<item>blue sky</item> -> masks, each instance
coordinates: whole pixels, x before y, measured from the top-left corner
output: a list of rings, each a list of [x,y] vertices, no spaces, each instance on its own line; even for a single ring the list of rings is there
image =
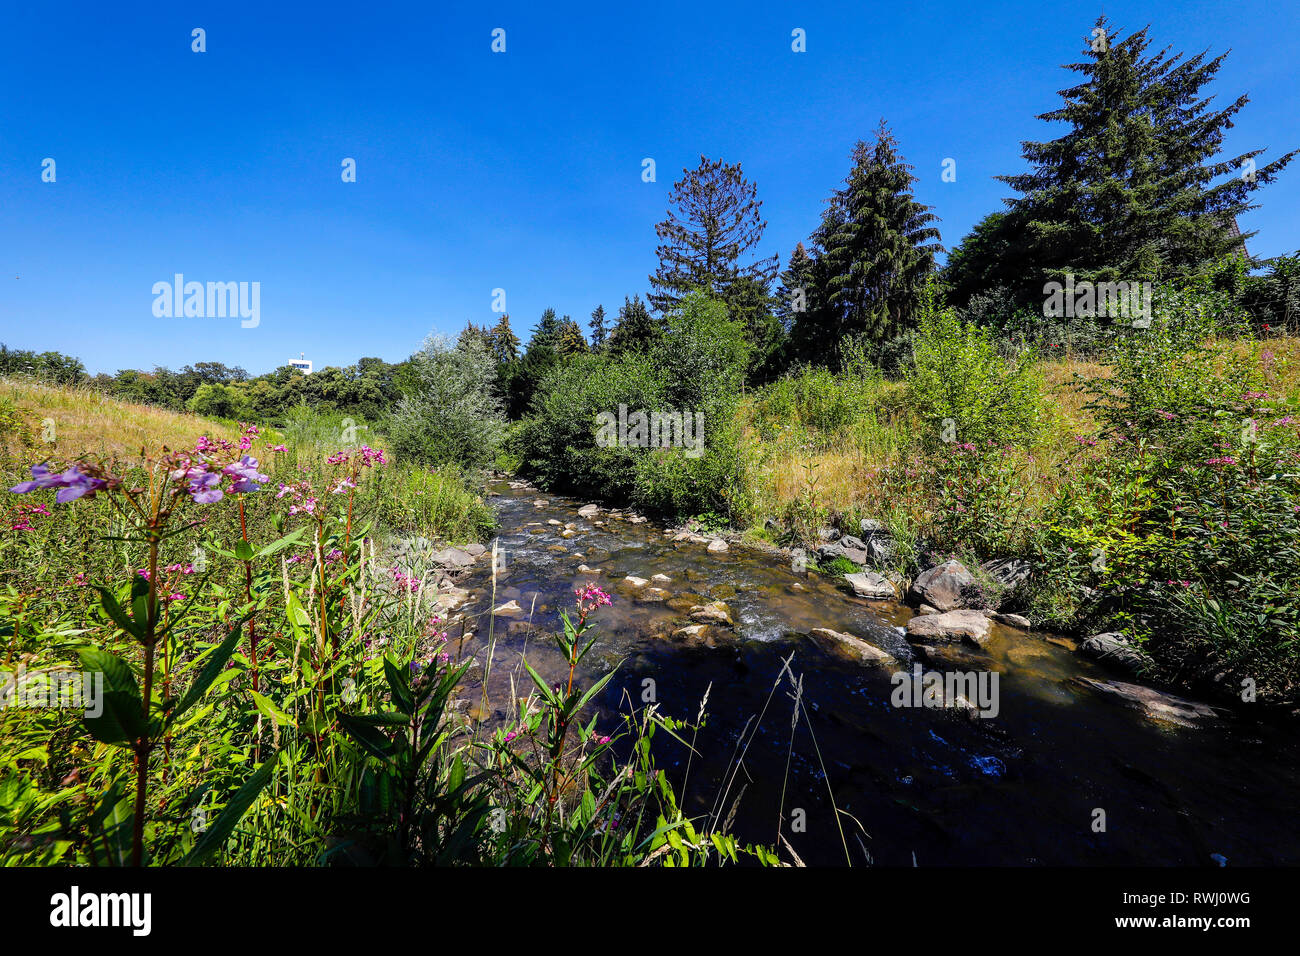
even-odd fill
[[[320,366],[376,355],[395,362],[415,349],[426,334],[493,320],[492,289],[503,288],[514,328],[524,338],[548,305],[583,322],[599,302],[613,313],[625,295],[645,292],[671,183],[702,154],[740,162],[758,187],[768,225],[763,252],[783,257],[815,227],[825,198],[847,172],[849,150],[886,117],[919,178],[917,196],[934,207],[948,248],[1008,193],[992,176],[1022,170],[1019,141],[1053,135],[1034,115],[1054,107],[1099,7],[1094,4],[965,3],[660,3],[591,5],[378,3],[8,4],[0,20],[0,342],[14,347],[75,353],[94,372],[215,360],[261,374],[304,352]],[[1229,135],[1230,150],[1269,147],[1265,160],[1300,145],[1300,96],[1295,57],[1300,10],[1295,2],[1111,3],[1104,10],[1125,31],[1150,24],[1155,42],[1189,52],[1233,50],[1213,87],[1220,101],[1247,91],[1252,100]],[[251,329],[229,318],[155,318],[151,286],[180,272],[189,280],[261,282],[260,325]],[[1299,162],[1257,195],[1263,205],[1241,224],[1259,231],[1250,251],[1269,256],[1298,248]],[[356,158],[357,183],[341,182],[342,158]],[[491,53],[491,30],[506,29],[506,53]],[[207,53],[190,51],[194,27],[206,29]],[[806,30],[807,53],[791,52],[791,30]],[[941,182],[942,162],[957,160],[957,182]],[[656,160],[658,182],[641,181],[645,157]],[[40,181],[45,157],[56,160],[56,183]]]

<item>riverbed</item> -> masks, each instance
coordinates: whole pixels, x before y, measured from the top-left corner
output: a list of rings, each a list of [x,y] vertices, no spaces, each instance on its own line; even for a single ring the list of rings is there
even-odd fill
[[[984,647],[947,646],[940,657],[921,658],[900,631],[913,612],[899,603],[863,601],[825,576],[797,571],[779,555],[737,544],[717,554],[696,541],[675,541],[652,522],[635,523],[602,510],[590,519],[576,514],[582,503],[498,480],[490,483],[504,559],[493,590],[490,558],[478,561],[459,581],[474,594],[463,609],[475,632],[462,651],[486,661],[489,630],[495,643],[489,681],[490,719],[506,719],[510,701],[529,692],[529,680],[518,664],[522,652],[542,675],[557,680],[567,671],[546,634],[560,628],[560,611],[573,608],[573,590],[593,582],[611,594],[614,603],[597,614],[599,635],[582,680],[619,666],[600,702],[604,732],[617,728],[615,711],[644,706],[648,691],[664,713],[694,720],[707,690],[707,718],[686,778],[686,748],[656,737],[658,760],[680,787],[688,815],[734,814],[732,829],[743,841],[773,844],[780,830],[803,862],[814,865],[1260,865],[1300,863],[1295,795],[1300,791],[1300,746],[1292,727],[1222,711],[1188,720],[1166,719],[1096,686],[1117,677],[1072,652],[1068,640],[997,625]],[[895,673],[922,670],[997,673],[997,715],[981,718],[962,706],[897,706]],[[887,652],[894,660],[880,664],[857,661],[807,636],[816,627],[851,634]],[[692,607],[725,601],[735,625],[683,636]],[[794,676],[801,679],[799,718],[792,733]],[[493,618],[490,611],[514,600],[523,612]],[[653,594],[624,580],[628,575],[656,580]]]

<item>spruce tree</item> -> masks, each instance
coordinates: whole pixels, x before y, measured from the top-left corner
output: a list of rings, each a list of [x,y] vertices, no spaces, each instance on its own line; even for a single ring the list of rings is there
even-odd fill
[[[1225,57],[1171,55],[1169,47],[1151,54],[1147,27],[1122,39],[1103,16],[1085,43],[1084,60],[1064,66],[1083,79],[1061,93],[1062,106],[1037,118],[1068,126],[1062,136],[1050,141],[1021,143],[1030,172],[1000,178],[1021,195],[1010,202],[1010,216],[1000,224],[1002,234],[1021,237],[1019,254],[1025,298],[1041,297],[1042,283],[1068,271],[1095,281],[1134,281],[1183,275],[1238,249],[1245,238],[1236,232],[1236,217],[1257,206],[1248,203],[1251,192],[1273,179],[1297,152],[1292,151],[1257,169],[1255,162],[1262,148],[1221,159],[1224,132],[1249,100],[1245,93],[1216,111],[1202,89],[1217,75]]]
[[[674,184],[668,198],[675,208],[669,209],[668,218],[657,225],[659,267],[650,280],[652,291],[647,300],[660,316],[674,309],[686,293],[698,288],[737,307],[730,299],[750,294],[738,286],[739,280],[755,280],[766,290],[779,266],[776,257],[742,262],[760,240],[767,224],[760,216],[761,203],[756,197],[756,186],[745,179],[740,165],[702,157],[696,170],[683,169],[683,178]]]
[[[520,341],[510,328],[509,315],[504,313],[489,333],[491,349],[498,364],[505,364],[517,360]]]
[[[796,321],[796,344],[808,357],[823,356],[846,335],[863,335],[875,341],[887,340],[908,326],[919,304],[924,284],[934,269],[934,256],[942,250],[932,208],[916,201],[911,188],[917,180],[897,151],[897,143],[882,119],[873,145],[859,140],[852,153],[853,166],[842,187],[833,193],[821,223],[813,236],[815,252],[810,274],[815,308],[803,314],[803,321]]]
[[[603,348],[608,337],[609,331],[605,324],[605,311],[602,305],[598,305],[591,315],[589,326],[591,330],[591,345],[593,351],[598,351]]]
[[[568,357],[579,354],[583,354],[589,351],[587,342],[578,324],[566,314],[559,323],[555,346],[556,350],[562,357]]]
[[[615,326],[609,337],[608,344],[608,351],[616,355],[631,352],[646,352],[662,334],[663,322],[652,317],[640,297],[636,296],[631,301],[625,297],[624,305],[620,309]]]

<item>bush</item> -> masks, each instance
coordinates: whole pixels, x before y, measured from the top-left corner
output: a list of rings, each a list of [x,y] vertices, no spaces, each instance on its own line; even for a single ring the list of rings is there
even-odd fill
[[[923,311],[915,343],[912,364],[904,373],[910,398],[925,425],[924,444],[934,448],[940,441],[981,446],[986,444],[1030,446],[1041,436],[1047,417],[1041,380],[1030,354],[1023,350],[1008,360],[1001,357],[992,332],[961,320],[952,309],[937,311],[930,307]]]
[[[477,468],[489,467],[493,462],[505,431],[504,414],[495,395],[496,363],[478,337],[465,337],[455,346],[445,337],[431,336],[413,359],[419,384],[417,390],[400,401],[387,427],[390,443],[395,453],[404,460],[436,465],[453,464]]]

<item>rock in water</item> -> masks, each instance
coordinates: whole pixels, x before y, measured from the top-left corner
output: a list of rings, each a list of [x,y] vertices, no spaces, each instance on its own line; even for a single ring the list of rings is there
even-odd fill
[[[511,617],[522,617],[524,613],[517,600],[511,600],[493,609],[494,616]]]
[[[853,635],[824,628],[816,628],[809,631],[809,636],[825,649],[831,652],[869,663],[886,663],[893,662],[894,658],[883,650]]]
[[[728,605],[722,601],[715,601],[705,605],[697,605],[693,607],[689,615],[692,620],[698,623],[709,624],[732,627],[734,623]]]
[[[864,571],[857,573],[843,575],[844,580],[850,584],[857,596],[873,600],[894,600],[897,596],[894,584],[882,575],[872,571]]]
[[[1140,685],[1116,681],[1099,681],[1079,676],[1077,681],[1096,690],[1118,697],[1142,708],[1148,716],[1154,719],[1189,727],[1197,726],[1197,722],[1218,717],[1218,711],[1213,707]]]
[[[1146,660],[1140,651],[1120,632],[1107,632],[1087,637],[1078,647],[1078,653],[1129,673],[1134,673],[1142,669]]]
[[[474,557],[468,551],[457,548],[446,548],[431,555],[432,562],[441,566],[456,569],[461,569],[474,564]]]
[[[706,550],[711,553],[719,553],[728,551],[729,549],[727,542],[719,538],[714,538],[708,545]]]
[[[591,518],[599,513],[599,507],[594,504],[588,504],[579,508],[577,512],[578,515],[584,518]]]
[[[905,631],[908,642],[921,643],[931,639],[963,640],[981,647],[989,637],[991,626],[989,620],[980,612],[969,610],[951,610],[943,613],[913,617],[906,625]]]
[[[926,603],[943,611],[950,611],[962,608],[964,603],[962,595],[965,588],[975,584],[975,579],[959,561],[951,560],[926,571],[917,577],[912,586],[912,594],[919,601]]]

